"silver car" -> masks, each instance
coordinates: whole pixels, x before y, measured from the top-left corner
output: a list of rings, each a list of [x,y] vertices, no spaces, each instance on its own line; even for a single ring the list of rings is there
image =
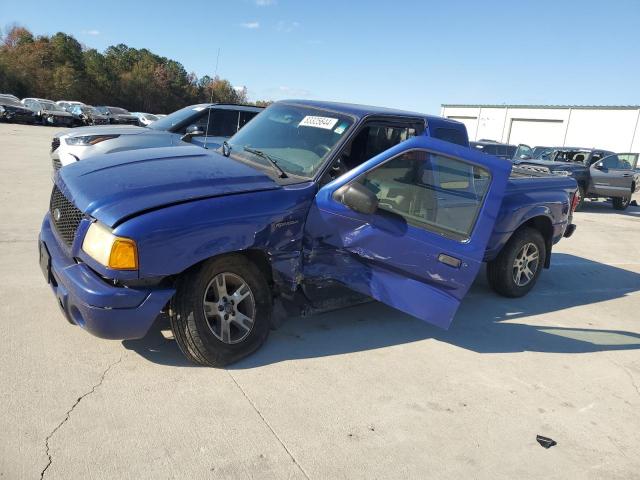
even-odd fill
[[[192,144],[208,148],[217,148],[255,116],[264,109],[260,107],[225,104],[200,104],[183,108],[144,127],[127,125],[94,126],[62,131],[55,135],[52,141],[50,154],[54,170],[75,162],[101,154],[130,150],[167,146]]]

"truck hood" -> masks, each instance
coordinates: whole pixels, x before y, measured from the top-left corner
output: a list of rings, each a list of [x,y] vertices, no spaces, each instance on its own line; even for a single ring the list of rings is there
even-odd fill
[[[59,170],[55,179],[57,186],[80,210],[112,228],[124,219],[142,212],[170,205],[205,198],[256,191],[272,190],[282,188],[263,172],[214,152],[193,146],[180,146],[128,151],[96,156],[91,162],[78,162]]]
[[[578,163],[574,164],[569,162],[559,162],[544,160],[524,160],[516,163],[519,165],[526,165],[546,167],[551,171],[556,171],[560,170],[567,171],[572,171],[578,169],[583,169],[587,168],[583,165]]]

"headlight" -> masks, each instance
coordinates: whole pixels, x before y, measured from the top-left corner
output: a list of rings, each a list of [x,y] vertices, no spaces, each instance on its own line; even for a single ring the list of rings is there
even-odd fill
[[[6,110],[5,109],[4,107],[0,105],[0,113],[2,113]]]
[[[85,253],[101,264],[109,268],[117,270],[136,270],[138,266],[137,246],[134,240],[113,235],[110,229],[98,222],[94,222],[90,226],[83,241],[82,248]]]
[[[120,135],[85,135],[83,136],[66,137],[65,141],[67,145],[84,146],[94,145],[103,141],[116,138]]]

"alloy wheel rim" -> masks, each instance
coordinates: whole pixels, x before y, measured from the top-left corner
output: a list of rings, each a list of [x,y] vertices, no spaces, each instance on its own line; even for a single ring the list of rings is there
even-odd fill
[[[255,320],[256,305],[254,296],[247,282],[238,275],[228,272],[224,272],[215,276],[208,284],[203,297],[203,308],[205,317],[210,330],[217,339],[227,344],[235,344],[244,341],[252,331]]]
[[[537,271],[540,259],[540,253],[538,247],[533,243],[530,242],[522,246],[515,258],[513,265],[513,279],[516,285],[520,287],[526,286],[528,284],[533,280]]]

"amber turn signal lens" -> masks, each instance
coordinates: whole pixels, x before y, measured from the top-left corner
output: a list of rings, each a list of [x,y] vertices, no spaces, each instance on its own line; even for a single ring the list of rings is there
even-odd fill
[[[121,238],[116,238],[112,246],[109,261],[108,267],[112,269],[125,270],[134,270],[138,268],[137,248],[135,243],[133,240]]]

